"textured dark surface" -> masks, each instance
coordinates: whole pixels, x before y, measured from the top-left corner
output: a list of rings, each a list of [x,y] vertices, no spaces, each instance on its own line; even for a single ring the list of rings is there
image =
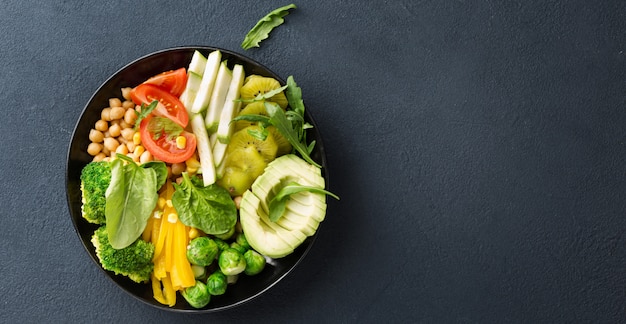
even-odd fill
[[[0,120],[1,209],[0,228],[0,322],[120,322],[124,323],[269,321],[280,322],[624,322],[626,298],[626,187],[624,165],[626,154],[625,72],[626,1],[413,1],[301,3],[258,49],[244,51],[238,46],[246,33],[265,12],[288,3],[272,1],[157,1],[150,3],[119,1],[85,3],[80,1],[32,2],[8,0],[0,11],[0,94],[3,116]],[[303,89],[304,99],[324,136],[332,188],[343,200],[329,202],[329,214],[309,255],[291,274],[263,296],[233,310],[198,317],[159,311],[135,301],[105,278],[88,257],[74,231],[67,209],[64,184],[66,155],[71,132],[88,98],[108,76],[130,61],[155,50],[182,45],[211,45],[244,53],[285,77],[292,74]]]

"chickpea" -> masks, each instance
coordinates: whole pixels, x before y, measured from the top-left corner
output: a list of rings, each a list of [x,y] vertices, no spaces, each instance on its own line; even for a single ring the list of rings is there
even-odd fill
[[[180,175],[185,171],[186,167],[187,166],[183,163],[173,163],[171,169],[172,167],[172,174],[176,176]]]
[[[241,208],[240,207],[240,204],[242,200],[242,196],[237,196],[233,198],[233,200],[237,209]]]
[[[139,157],[133,153],[131,152],[132,153],[128,153],[127,156],[131,158],[134,162],[138,162],[139,161]]]
[[[107,131],[109,126],[108,125],[107,121],[100,119],[95,124],[95,129],[99,131],[103,132]]]
[[[129,100],[124,100],[126,101],[122,102],[122,107],[127,109],[132,108],[134,110],[135,105],[133,101]]]
[[[123,144],[124,145],[129,141],[124,138],[124,137],[120,135],[121,136],[116,137],[116,139],[120,144],[121,145]]]
[[[103,153],[102,152],[98,153],[95,157],[94,155],[93,162],[97,162],[102,161],[106,158],[106,155]]]
[[[104,139],[104,147],[108,149],[111,152],[115,152],[115,151],[120,144],[119,143],[116,139],[111,137],[108,137]]]
[[[106,147],[103,146],[102,151],[103,154],[105,154],[105,156],[109,156],[111,155],[111,151]]]
[[[121,89],[122,96],[124,99],[129,100],[131,99],[130,94],[130,93],[132,89],[131,87],[126,87]]]
[[[118,98],[110,98],[109,101],[109,106],[113,108],[114,107],[122,107],[122,101]]]
[[[110,115],[111,109],[110,107],[106,107],[108,108],[104,108],[101,113],[101,119],[105,121],[110,121],[111,119]]]
[[[145,163],[153,160],[152,154],[148,151],[146,150],[141,154],[139,159],[140,163]]]
[[[91,129],[89,135],[89,139],[93,142],[97,143],[101,143],[104,139],[104,136],[102,132],[98,130],[94,129]]]
[[[121,128],[119,124],[114,124],[109,127],[109,135],[112,137],[116,137],[120,136],[121,132]]]
[[[132,125],[134,125],[137,118],[137,115],[134,109],[135,108],[128,108],[125,113],[124,117],[124,121],[129,124]]]
[[[137,145],[133,142],[130,141],[126,143],[127,149],[128,147],[129,152],[134,152],[136,146]]]
[[[123,118],[125,113],[125,109],[120,106],[121,107],[115,107],[111,108],[110,113],[110,120],[115,120]]]
[[[117,153],[125,155],[129,153],[126,145],[120,145],[116,148],[115,153]]]
[[[132,128],[125,128],[121,130],[121,136],[128,141],[132,141],[134,136],[135,132]]]
[[[98,155],[102,150],[103,147],[102,144],[91,142],[88,146],[87,151],[89,155],[94,156]]]
[[[132,125],[127,123],[125,120],[126,119],[120,119],[119,123],[120,127],[125,128],[131,128],[132,126]]]

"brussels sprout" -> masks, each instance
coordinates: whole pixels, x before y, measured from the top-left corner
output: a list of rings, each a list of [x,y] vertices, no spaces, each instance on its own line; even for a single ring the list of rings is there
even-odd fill
[[[261,272],[264,268],[266,264],[266,260],[262,255],[257,252],[253,250],[249,250],[244,253],[244,258],[246,262],[246,266],[244,272],[245,274],[250,275],[255,275]]]
[[[232,242],[230,245],[230,248],[236,249],[238,251],[242,254],[243,254],[248,250],[236,242]]]
[[[187,259],[193,264],[201,266],[207,266],[211,264],[216,257],[219,251],[218,245],[210,238],[205,236],[201,236],[191,240],[187,248]]]
[[[215,237],[223,240],[227,240],[231,238],[235,232],[235,226],[233,226],[229,231],[223,234],[214,235]]]
[[[241,253],[237,250],[232,248],[228,248],[222,252],[219,256],[218,260],[218,264],[223,274],[227,275],[235,275],[243,272],[246,267],[246,263],[245,259]]]
[[[229,248],[229,244],[223,240],[216,238],[214,238],[213,241],[218,245],[219,253],[220,253]],[[215,257],[217,258],[219,255]]]
[[[228,283],[227,282],[227,276],[222,273],[222,272],[218,270],[210,275],[207,280],[206,284],[208,291],[211,295],[220,295],[224,294],[227,288]]]
[[[243,232],[238,234],[237,234],[235,242],[237,243],[246,250],[248,250],[251,248],[248,242],[244,233]]]
[[[197,308],[201,308],[207,305],[210,301],[211,295],[210,295],[206,285],[200,281],[196,281],[196,283],[194,286],[186,288],[180,292],[184,298],[192,307]]]

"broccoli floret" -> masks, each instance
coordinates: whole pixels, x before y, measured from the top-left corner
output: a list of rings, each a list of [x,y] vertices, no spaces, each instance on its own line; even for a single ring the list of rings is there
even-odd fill
[[[132,280],[139,283],[147,282],[149,280],[154,267],[152,260],[155,248],[153,244],[139,239],[129,246],[122,249],[115,249],[110,245],[106,228],[106,224],[97,229],[94,233],[91,241],[95,248],[96,254],[103,268],[113,272],[117,275],[123,275],[128,277]]]
[[[87,220],[88,222],[98,224],[105,224],[105,210],[106,200],[105,193],[111,181],[111,168],[109,162],[101,161],[99,162],[92,162],[86,165],[82,170],[80,178],[81,182],[82,204],[81,209],[83,218]]]

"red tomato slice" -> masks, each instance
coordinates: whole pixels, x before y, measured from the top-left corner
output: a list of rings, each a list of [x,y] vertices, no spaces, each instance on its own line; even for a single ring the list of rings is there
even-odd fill
[[[153,157],[164,162],[171,163],[181,163],[192,157],[196,149],[196,137],[191,133],[184,131],[179,135],[186,137],[186,143],[185,148],[181,149],[177,147],[175,138],[171,139],[168,138],[168,134],[163,131],[159,134],[152,133],[148,126],[154,115],[150,114],[140,122],[140,133],[142,145],[153,155]]]
[[[138,105],[144,104],[148,105],[155,100],[160,101],[153,113],[155,115],[168,118],[184,128],[187,126],[189,119],[186,109],[182,103],[178,98],[154,85],[150,84],[140,84],[131,91],[130,95],[133,102]]]
[[[180,97],[184,90],[186,86],[187,80],[187,74],[185,68],[181,68],[176,70],[167,71],[154,76],[145,81],[144,84],[151,84],[156,86],[168,92],[177,97]]]

